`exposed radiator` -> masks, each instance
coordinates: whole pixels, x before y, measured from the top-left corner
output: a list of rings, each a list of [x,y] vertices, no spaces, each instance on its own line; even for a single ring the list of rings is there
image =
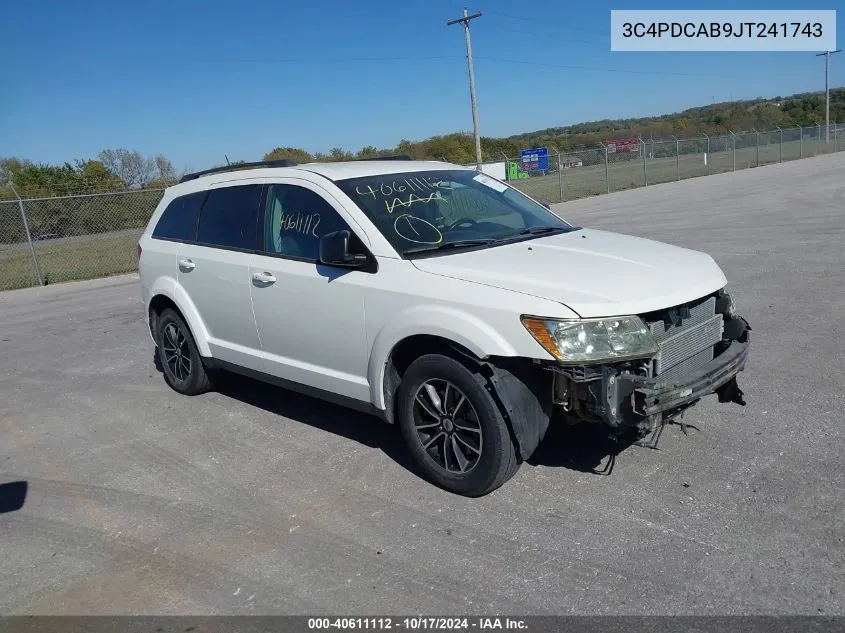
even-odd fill
[[[682,319],[679,325],[673,324],[670,319],[657,318],[652,314],[646,323],[660,346],[660,352],[655,363],[655,375],[670,377],[681,376],[697,369],[713,359],[713,346],[722,339],[723,323],[723,315],[715,313],[715,297],[710,297],[706,300],[686,305],[690,314]]]
[[[714,356],[713,346],[701,351],[689,358],[671,367],[662,370],[659,374],[662,379],[671,379],[680,378],[695,371],[713,360]]]

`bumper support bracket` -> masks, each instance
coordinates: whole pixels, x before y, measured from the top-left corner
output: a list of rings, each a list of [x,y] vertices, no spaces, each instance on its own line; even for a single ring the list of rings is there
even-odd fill
[[[658,377],[650,379],[639,377],[624,377],[633,382],[632,409],[637,415],[648,416],[682,407],[707,395],[717,393],[721,402],[730,402],[745,405],[744,395],[737,385],[736,376],[744,369],[749,349],[749,343],[746,336],[745,342],[733,341],[719,356],[695,373],[684,378],[682,383],[662,380]]]

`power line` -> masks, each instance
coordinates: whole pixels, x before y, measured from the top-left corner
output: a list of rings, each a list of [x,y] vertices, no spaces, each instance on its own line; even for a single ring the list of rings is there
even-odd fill
[[[374,57],[346,57],[320,58],[204,58],[191,60],[196,63],[313,63],[331,63],[373,61],[377,62],[400,61],[422,61],[446,59],[458,59],[463,56],[456,55],[419,56],[408,55],[408,56]]]
[[[430,16],[383,14],[372,15],[366,14],[347,14],[334,16],[340,21],[355,20],[361,20],[371,22],[378,20],[385,21],[390,21],[413,22],[417,24],[428,20]]]
[[[529,65],[574,70],[585,70],[599,72],[610,72],[627,74],[648,75],[658,75],[682,77],[724,77],[726,73],[689,73],[665,71],[645,71],[609,68],[593,67],[574,65],[555,64],[530,60],[522,60],[495,58],[483,56],[477,56],[476,59],[498,63],[503,63]]]
[[[426,61],[460,59],[466,57],[461,55],[447,55],[421,56],[408,55],[404,56],[378,57],[345,57],[323,58],[206,58],[190,60],[194,63],[247,64],[282,64],[286,63],[309,64],[334,64],[348,62],[383,62]],[[726,73],[702,73],[638,70],[550,63],[524,59],[509,59],[484,56],[474,56],[474,60],[482,60],[488,62],[503,64],[527,65],[568,70],[579,70],[625,74],[655,76],[684,77],[723,77],[730,76],[734,77],[747,76],[741,72],[734,75]],[[832,54],[840,51],[831,51]]]
[[[544,37],[551,38],[560,36],[560,34],[555,34],[547,32],[546,33],[542,33],[535,31],[531,31],[502,27],[496,25],[492,26],[487,26],[486,29],[489,30],[514,33],[529,35],[533,37]],[[570,38],[568,35],[565,42],[570,43],[595,44],[595,40],[589,40]]]
[[[501,17],[535,24],[539,24],[547,28],[570,30],[601,33],[606,34],[610,33],[609,29],[600,29],[588,27],[582,27],[556,24],[552,25],[548,21],[544,21],[501,13],[493,11],[487,11],[487,13]]]
[[[460,59],[465,56],[459,55],[449,55],[421,56],[407,55],[405,56],[377,57],[346,57],[324,58],[206,58],[191,60],[195,63],[246,64],[280,64],[289,63],[312,64],[333,64],[347,62],[382,62],[405,61],[422,61]],[[481,56],[473,56],[473,59],[482,60],[495,63],[527,65],[572,70],[584,70],[598,72],[607,72],[627,74],[685,77],[725,77],[726,73],[694,73],[662,71],[633,70],[575,65],[559,64],[522,59],[510,59]]]

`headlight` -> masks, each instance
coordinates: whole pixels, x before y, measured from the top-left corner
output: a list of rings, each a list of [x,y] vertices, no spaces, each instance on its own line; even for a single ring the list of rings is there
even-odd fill
[[[558,360],[569,363],[578,363],[608,360],[619,360],[652,356],[659,351],[657,343],[641,319],[636,316],[628,316],[596,319],[568,320],[545,319],[525,316],[521,319],[524,326],[541,345]]]

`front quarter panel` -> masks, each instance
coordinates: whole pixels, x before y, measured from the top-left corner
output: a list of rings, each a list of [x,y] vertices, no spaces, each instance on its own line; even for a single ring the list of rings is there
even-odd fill
[[[368,371],[372,403],[379,409],[385,409],[384,385],[386,364],[394,347],[405,338],[416,335],[433,335],[458,343],[480,358],[491,356],[520,357],[549,360],[554,359],[534,339],[519,321],[522,314],[538,314],[554,318],[578,318],[573,312],[559,303],[519,293],[470,282],[434,275],[421,271],[405,260],[380,259],[380,268],[366,294],[367,334],[371,349]]]

